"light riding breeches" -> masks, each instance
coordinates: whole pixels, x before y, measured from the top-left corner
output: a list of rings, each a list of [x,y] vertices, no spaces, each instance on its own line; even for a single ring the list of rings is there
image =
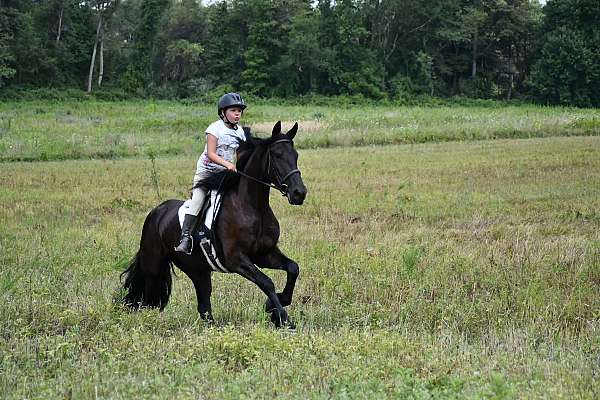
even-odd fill
[[[200,188],[194,188],[192,191],[192,196],[191,201],[189,207],[186,211],[186,213],[191,215],[198,216],[199,213],[203,205],[206,195],[204,189]]]

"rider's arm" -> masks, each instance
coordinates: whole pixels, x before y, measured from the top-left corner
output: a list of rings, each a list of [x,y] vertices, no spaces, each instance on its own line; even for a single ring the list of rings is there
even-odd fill
[[[236,169],[235,165],[219,156],[216,152],[217,142],[218,138],[211,134],[206,134],[207,146],[207,155],[210,160],[215,163],[223,166],[229,170],[235,171]]]

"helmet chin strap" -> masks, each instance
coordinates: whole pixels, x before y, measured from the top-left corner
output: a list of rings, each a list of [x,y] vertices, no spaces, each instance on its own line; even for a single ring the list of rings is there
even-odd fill
[[[227,124],[231,126],[231,129],[237,130],[237,124],[231,122],[227,117],[225,111],[222,111],[221,115],[221,119]]]

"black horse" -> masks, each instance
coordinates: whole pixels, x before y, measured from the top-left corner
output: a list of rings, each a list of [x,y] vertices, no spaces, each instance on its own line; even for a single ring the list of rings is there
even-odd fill
[[[281,123],[277,122],[273,129],[271,137],[264,139],[252,137],[247,129],[247,139],[238,149],[237,174],[232,177],[230,172],[224,170],[223,177],[228,179],[229,188],[224,195],[214,230],[215,239],[220,245],[221,261],[228,271],[236,273],[255,283],[267,296],[266,311],[271,313],[271,320],[277,327],[294,326],[284,308],[291,304],[295,283],[299,273],[298,264],[283,254],[277,246],[280,232],[278,222],[269,204],[270,187],[278,188],[292,205],[302,205],[307,192],[297,166],[298,155],[292,143],[298,128],[297,122],[286,134],[281,134]],[[171,265],[174,264],[190,278],[195,286],[199,312],[202,318],[209,321],[213,320],[211,308],[211,269],[199,246],[195,245],[191,255],[173,251],[181,235],[178,211],[183,202],[179,200],[168,200],[151,210],[144,222],[139,249],[131,264],[122,275],[126,275],[124,286],[126,293],[123,299],[124,304],[134,310],[144,307],[164,309],[168,302],[171,291]],[[276,293],[274,282],[258,268],[284,269],[287,273],[286,285],[281,293]]]

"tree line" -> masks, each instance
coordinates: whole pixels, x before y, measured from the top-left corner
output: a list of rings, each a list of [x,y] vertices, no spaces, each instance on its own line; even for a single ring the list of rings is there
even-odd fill
[[[168,97],[188,97],[213,91],[235,89],[258,96],[288,98],[301,95],[345,95],[376,99],[406,100],[415,96],[460,96],[494,99],[532,98],[543,103],[588,106],[600,106],[600,2],[596,0],[549,0],[543,8],[536,0],[220,0],[204,4],[198,0],[0,0],[0,90],[15,88],[80,88],[89,91],[112,89],[134,94]]]

